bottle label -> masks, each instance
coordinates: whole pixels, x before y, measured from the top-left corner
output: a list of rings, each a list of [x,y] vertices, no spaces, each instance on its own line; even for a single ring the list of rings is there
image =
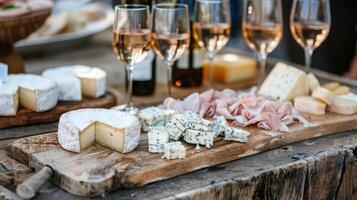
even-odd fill
[[[189,52],[187,49],[179,60],[178,58],[177,64],[177,68],[182,69],[188,69],[189,67]]]
[[[133,69],[133,80],[138,81],[148,81],[152,79],[152,63],[155,57],[154,53],[150,51],[145,59],[141,62],[135,65]]]
[[[198,69],[203,67],[205,56],[204,50],[200,49],[194,49],[193,54],[194,52],[193,67],[194,69]]]

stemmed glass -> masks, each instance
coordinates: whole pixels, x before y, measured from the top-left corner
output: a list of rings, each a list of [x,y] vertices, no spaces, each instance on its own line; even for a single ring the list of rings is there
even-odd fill
[[[153,11],[152,38],[151,42],[151,46],[155,54],[162,60],[166,63],[167,67],[168,92],[168,96],[171,96],[171,92],[172,66],[174,62],[181,57],[189,46],[190,34],[188,6],[184,4],[163,3],[154,5]]]
[[[260,85],[264,79],[265,73],[265,66],[267,54],[272,52],[278,45],[282,37],[283,32],[282,25],[282,13],[281,0],[244,0],[242,30],[244,39],[247,44],[257,55],[260,67],[260,70],[258,78],[258,85]]]
[[[125,104],[117,107],[116,109],[135,114],[138,112],[138,109],[134,107],[131,101],[132,91],[132,71],[135,65],[135,64],[139,63],[144,60],[148,53],[150,49],[150,37],[151,33],[150,28],[150,19],[149,6],[145,5],[135,4],[129,5],[119,5],[115,7],[115,16],[113,28],[113,35],[112,46],[115,53],[118,59],[126,64],[125,68],[128,80],[128,85]]]
[[[227,43],[229,39],[231,30],[230,19],[230,11],[229,0],[196,0],[195,5],[195,14],[193,26],[193,30],[194,38],[196,42],[200,47],[205,49],[206,54],[210,61],[209,70],[208,87],[212,89],[213,83],[213,59],[217,52],[223,48]]]
[[[294,0],[290,16],[290,29],[292,33],[293,37],[300,46],[303,47],[305,54],[305,59],[306,71],[311,71],[311,59],[314,49],[320,46],[322,42],[326,39],[329,33],[330,25],[330,11],[329,0]]]

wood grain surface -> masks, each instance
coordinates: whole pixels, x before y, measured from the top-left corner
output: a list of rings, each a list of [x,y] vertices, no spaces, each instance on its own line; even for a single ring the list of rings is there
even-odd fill
[[[10,117],[4,116],[0,116],[0,129],[5,128],[28,125],[43,123],[48,123],[58,121],[59,117],[64,113],[73,110],[84,108],[99,108],[103,107],[105,108],[109,108],[116,105],[116,97],[111,93],[106,93],[103,97],[97,98],[92,98],[84,97],[82,101],[77,102],[71,101],[73,102],[60,102],[52,109],[48,111],[44,112],[35,112],[25,108],[20,108],[18,111],[16,116]]]
[[[160,154],[152,154],[147,151],[147,141],[146,134],[142,134],[140,145],[133,152],[126,154],[122,154],[100,145],[95,144],[86,149],[80,154],[68,152],[62,149],[57,143],[56,133],[46,134],[19,139],[8,146],[8,151],[9,155],[23,163],[37,170],[41,169],[45,165],[49,165],[54,171],[54,176],[52,181],[63,189],[73,194],[81,196],[97,196],[120,187],[138,187],[153,182],[166,179],[200,169],[220,164],[255,154],[288,144],[312,138],[323,136],[334,133],[357,129],[357,115],[349,116],[344,116],[332,114],[328,114],[324,116],[305,116],[309,119],[311,126],[305,127],[300,124],[295,124],[290,126],[291,132],[269,132],[253,128],[248,129],[252,133],[247,144],[225,141],[220,138],[216,139],[214,145],[211,149],[201,148],[198,153],[194,148],[196,146],[186,144],[188,149],[187,154],[187,158],[179,160],[171,160],[169,161],[162,159]],[[339,173],[333,171],[333,167],[326,169],[326,173]],[[324,181],[322,180],[313,184],[319,184]],[[313,176],[310,180],[314,180]]]

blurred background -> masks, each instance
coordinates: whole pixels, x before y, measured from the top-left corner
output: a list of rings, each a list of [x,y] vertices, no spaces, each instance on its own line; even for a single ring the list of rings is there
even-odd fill
[[[116,1],[106,0],[95,1],[87,0],[56,0],[52,15],[45,24],[45,28],[40,29],[31,35],[29,39],[17,42],[15,46],[15,51],[19,53],[24,59],[26,73],[40,73],[45,69],[49,67],[72,64],[82,64],[102,68],[109,72],[108,75],[109,84],[123,84],[125,79],[124,66],[116,59],[111,46],[112,35],[111,28],[113,15],[112,4]],[[354,79],[357,79],[357,61],[356,57],[357,47],[357,0],[330,0],[331,8],[331,28],[327,40],[318,48],[314,52],[312,60],[312,67]],[[304,56],[303,49],[293,40],[288,25],[292,0],[282,0],[283,7],[284,29],[283,37],[278,47],[269,57],[286,60],[298,64],[304,65]],[[236,48],[254,57],[254,55],[244,42],[241,33],[241,21],[242,0],[230,0],[232,19],[232,32],[228,47]],[[165,82],[164,72],[158,68],[156,71],[156,80],[159,82]]]

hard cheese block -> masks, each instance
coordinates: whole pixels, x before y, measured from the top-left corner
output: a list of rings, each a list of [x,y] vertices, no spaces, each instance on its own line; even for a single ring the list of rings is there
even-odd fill
[[[12,116],[16,114],[19,104],[24,107],[32,110],[37,112],[41,112],[46,111],[52,108],[57,104],[58,96],[58,91],[55,82],[43,77],[35,75],[27,74],[17,74],[15,75],[9,75],[7,82],[4,83],[0,89],[0,115],[5,116]]]
[[[82,98],[82,94],[87,96],[94,97],[99,97],[105,94],[106,86],[106,72],[98,68],[93,68],[85,66],[79,65],[72,66],[66,66],[47,69],[41,75],[55,81],[59,89],[59,100],[66,101],[80,101]]]
[[[215,57],[213,61],[213,66],[214,80],[225,83],[232,83],[240,81],[245,80],[251,79],[255,77],[257,73],[257,65],[255,59],[240,55],[232,54],[223,54]],[[207,59],[204,64],[204,71],[205,77],[208,77],[208,72],[209,63]]]
[[[140,135],[140,128],[141,128],[139,120],[133,115],[115,110],[101,109],[81,109],[79,110],[71,111],[64,114],[60,117],[58,128],[58,140],[61,147],[69,151],[75,152],[79,152],[84,148],[96,142],[122,153],[129,152],[136,148],[139,143]]]
[[[290,101],[294,99],[295,97],[300,96],[309,95],[309,83],[306,75],[303,71],[291,66],[287,65],[283,63],[277,63],[273,69],[263,83],[259,89],[258,94],[264,96],[279,100],[285,100]]]

